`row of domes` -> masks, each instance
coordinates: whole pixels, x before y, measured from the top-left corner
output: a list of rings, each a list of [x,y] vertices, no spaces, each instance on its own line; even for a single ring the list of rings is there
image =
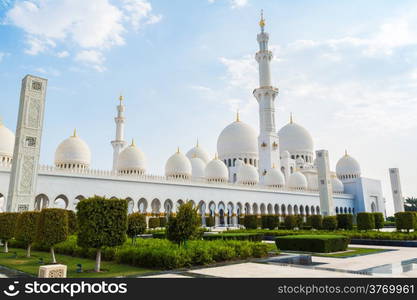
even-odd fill
[[[179,152],[170,157],[166,165],[165,171],[167,177],[184,177],[205,178],[210,181],[228,181],[229,177],[227,168],[222,161],[217,158],[211,161],[207,152],[198,144],[184,155]],[[238,155],[242,153],[257,154],[257,139],[255,131],[248,125],[238,119],[223,130],[218,139],[218,150],[223,156]],[[62,168],[88,168],[91,164],[91,152],[88,146],[74,131],[73,135],[60,143],[55,152],[55,166]],[[283,157],[288,157],[291,151],[313,150],[313,143],[311,137],[305,129],[292,121],[280,130],[280,146]],[[133,143],[127,147],[119,154],[118,171],[125,174],[144,174],[146,170],[146,159],[144,153]],[[347,179],[360,177],[361,172],[359,163],[346,153],[338,162],[336,166],[336,172],[339,179]],[[12,158],[14,145],[14,134],[0,122],[0,157]],[[241,172],[237,172],[237,182],[248,184],[255,184],[260,181],[257,169],[251,165],[242,163],[240,167]],[[266,175],[264,184],[272,186],[285,186],[285,179],[281,171],[273,168]],[[312,187],[302,173],[296,172],[288,180],[288,186],[292,188],[303,188]],[[335,181],[334,186],[340,190],[342,185]]]

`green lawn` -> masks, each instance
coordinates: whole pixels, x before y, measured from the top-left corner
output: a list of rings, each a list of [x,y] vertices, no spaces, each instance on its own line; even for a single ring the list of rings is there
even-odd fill
[[[70,278],[99,278],[112,277],[125,276],[142,275],[151,272],[156,272],[152,270],[125,265],[119,264],[112,262],[102,261],[101,268],[104,272],[97,273],[91,272],[94,269],[95,261],[90,259],[80,258],[57,254],[56,255],[57,262],[67,265],[67,276]],[[42,257],[45,263],[50,263],[50,253],[44,252],[32,251],[32,258],[26,258],[26,251],[22,249],[10,248],[8,253],[0,253],[0,265],[13,269],[19,270],[32,275],[37,276],[39,267],[39,258]],[[83,270],[90,272],[76,273],[77,264],[82,264]],[[12,258],[14,252],[17,252],[17,258]]]
[[[373,254],[386,251],[386,249],[368,248],[348,248],[347,252],[331,253],[321,254],[323,253],[316,253],[312,255],[315,256],[328,257],[341,258],[345,258],[362,255]]]

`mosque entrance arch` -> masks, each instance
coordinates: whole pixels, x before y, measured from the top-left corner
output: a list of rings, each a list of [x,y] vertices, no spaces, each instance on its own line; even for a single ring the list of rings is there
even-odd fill
[[[53,207],[55,208],[66,209],[68,208],[69,202],[68,198],[64,195],[60,194],[62,195],[57,196],[54,201],[53,203]]]
[[[49,205],[49,198],[44,194],[39,194],[39,195],[35,197],[35,210],[39,211],[43,209],[43,208],[47,208]]]
[[[222,203],[221,202],[218,206],[219,221],[219,225],[221,226],[225,226],[226,222],[225,217],[225,205]]]

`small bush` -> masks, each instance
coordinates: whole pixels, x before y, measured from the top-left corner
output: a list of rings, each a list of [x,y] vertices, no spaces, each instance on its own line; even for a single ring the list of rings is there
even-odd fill
[[[289,230],[291,230],[297,227],[297,220],[296,216],[292,215],[286,215],[284,219],[284,227]]]
[[[313,228],[314,229],[318,230],[322,228],[322,222],[323,220],[321,215],[311,215],[307,217],[307,224]]]
[[[198,234],[198,230],[200,222],[200,216],[198,215],[197,208],[193,208],[192,202],[188,202],[183,204],[178,208],[178,212],[176,216],[170,216],[166,230],[167,238],[171,241],[181,244],[190,239],[196,238]]]
[[[338,225],[336,216],[325,216],[324,218],[323,216],[322,227],[325,230],[331,231],[336,230]]]
[[[416,229],[417,225],[417,217],[415,212],[399,212],[395,214],[396,229],[400,231],[403,230],[407,230],[408,233],[411,229]]]
[[[378,230],[384,227],[384,217],[383,213],[377,212],[373,213],[372,213],[374,217],[375,227],[375,229],[379,229]]]
[[[348,237],[340,235],[294,235],[288,236],[277,237],[275,241],[278,249],[284,250],[305,251],[311,252],[326,253],[346,250],[350,241]]]
[[[272,230],[278,227],[279,221],[277,216],[273,215],[263,215],[261,218],[262,228],[265,229],[270,229]]]
[[[206,227],[211,227],[215,226],[215,220],[213,216],[209,216],[205,218],[206,223]]]
[[[351,214],[339,214],[335,217],[337,217],[337,225],[339,229],[352,230],[353,226],[353,215]]]
[[[360,230],[370,230],[375,229],[375,221],[374,216],[372,213],[362,212],[357,214],[357,229]]]
[[[256,215],[245,215],[244,218],[244,225],[246,229],[257,229],[259,226],[258,216]]]
[[[304,217],[301,215],[296,215],[294,216],[295,218],[296,225],[295,227],[299,228],[297,229],[302,229],[303,227],[303,221]]]
[[[159,228],[160,226],[160,219],[155,217],[153,218],[149,218],[148,223],[149,228],[152,229]]]

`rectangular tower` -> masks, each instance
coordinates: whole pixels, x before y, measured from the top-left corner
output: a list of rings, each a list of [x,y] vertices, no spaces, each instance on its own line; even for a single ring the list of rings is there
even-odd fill
[[[7,202],[7,211],[14,212],[33,210],[36,187],[42,133],[44,116],[45,96],[47,84],[47,80],[31,75],[26,75],[22,82],[19,111],[15,138],[15,142],[12,167]]]
[[[327,150],[317,150],[316,153],[316,160],[318,175],[318,181],[320,200],[320,204],[321,214],[324,216],[330,216],[335,214],[333,199],[333,194],[331,178],[329,163],[329,155]]]
[[[395,213],[400,212],[404,212],[404,201],[402,193],[399,171],[399,169],[397,168],[390,168],[389,170],[390,176],[391,186],[393,198]]]

